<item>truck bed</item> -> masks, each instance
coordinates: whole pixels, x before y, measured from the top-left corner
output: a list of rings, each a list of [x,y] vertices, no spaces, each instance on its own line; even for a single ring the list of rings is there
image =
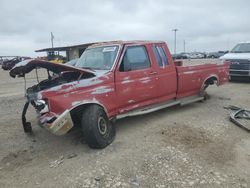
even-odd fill
[[[198,59],[196,63],[184,62],[184,65],[180,66],[176,66],[177,76],[177,98],[185,97],[188,96],[199,93],[199,91],[201,91],[205,81],[209,78],[211,77],[215,80],[217,85],[220,85],[228,81],[228,72],[229,66],[226,64],[219,63],[219,61],[212,63],[208,64],[204,62],[207,62],[203,60],[198,61]],[[192,64],[190,65],[187,64]]]

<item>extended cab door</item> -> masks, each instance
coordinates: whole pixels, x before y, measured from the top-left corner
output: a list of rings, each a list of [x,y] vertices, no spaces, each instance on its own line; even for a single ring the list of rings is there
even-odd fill
[[[152,44],[152,46],[151,46],[154,58],[155,65],[155,69],[157,73],[156,77],[157,91],[157,96],[161,99],[162,97],[162,101],[175,98],[176,97],[177,87],[177,81],[176,68],[172,61],[171,56],[167,48],[166,44],[162,43],[158,43],[160,44]]]
[[[147,51],[147,47],[143,45],[126,45],[122,54],[120,61],[116,70],[115,81],[116,86],[117,102],[121,113],[122,112],[135,108],[142,106],[150,100],[156,97],[156,90],[157,88],[155,80],[156,73],[152,65]]]

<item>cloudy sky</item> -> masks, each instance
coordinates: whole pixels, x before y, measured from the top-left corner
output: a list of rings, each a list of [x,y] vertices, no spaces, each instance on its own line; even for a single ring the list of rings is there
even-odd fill
[[[177,0],[173,1],[167,0],[128,0],[124,1],[116,0],[62,0],[58,1],[46,0],[0,0],[0,55],[21,55],[36,56],[41,54],[35,53],[34,50],[50,47],[50,32],[53,32],[55,39],[55,46],[64,46],[98,41],[117,40],[163,40],[167,42],[171,51],[173,51],[174,41],[174,34],[172,29],[178,28],[177,37],[177,52],[183,51],[183,41],[186,40],[186,51],[209,51],[226,50],[233,47],[237,42],[242,41],[250,40],[250,0]]]

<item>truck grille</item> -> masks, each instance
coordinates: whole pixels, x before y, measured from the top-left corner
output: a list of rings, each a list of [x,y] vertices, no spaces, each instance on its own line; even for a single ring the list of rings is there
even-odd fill
[[[230,64],[230,75],[235,75],[250,76],[250,60],[234,59],[228,61],[232,62]]]
[[[243,70],[250,70],[250,61],[248,60],[228,60],[231,62],[230,65],[230,69]]]
[[[235,76],[233,75],[238,76],[236,75],[241,76],[250,76],[248,71],[231,71],[230,69],[230,75]]]

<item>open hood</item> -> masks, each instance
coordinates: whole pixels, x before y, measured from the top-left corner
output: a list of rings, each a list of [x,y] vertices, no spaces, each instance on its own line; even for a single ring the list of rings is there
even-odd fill
[[[95,74],[93,71],[86,69],[79,68],[62,64],[54,63],[46,61],[35,59],[28,59],[17,64],[11,69],[10,73],[9,73],[11,77],[15,78],[17,76],[21,77],[28,73],[37,68],[44,68],[55,73],[58,73],[66,71],[74,71],[84,73],[86,73],[90,75],[95,76]]]

